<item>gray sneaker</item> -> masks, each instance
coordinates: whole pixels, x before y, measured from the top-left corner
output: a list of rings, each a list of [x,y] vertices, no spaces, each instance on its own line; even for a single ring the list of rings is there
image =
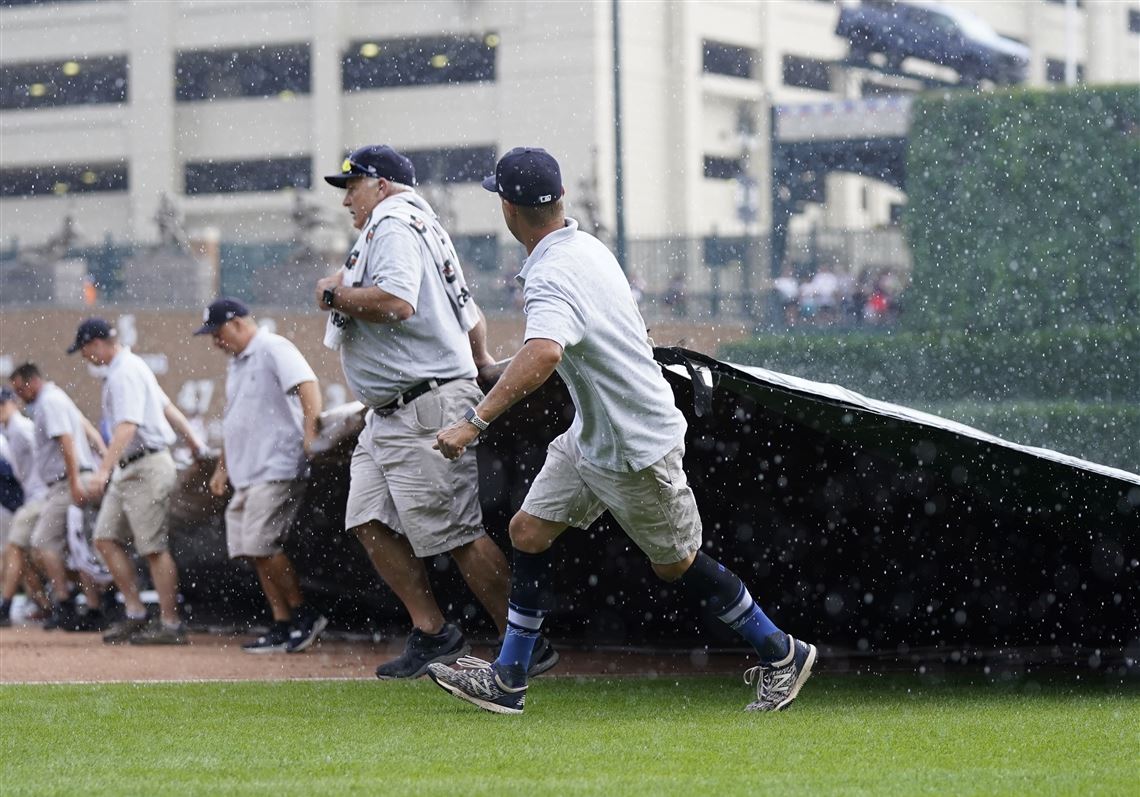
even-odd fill
[[[508,686],[492,664],[476,657],[464,656],[458,660],[459,670],[442,664],[431,664],[427,670],[429,678],[444,690],[459,698],[490,712],[505,714],[521,714],[524,710],[527,687],[525,683],[518,687]]]
[[[102,638],[105,644],[126,644],[134,634],[145,629],[149,622],[147,618],[134,619],[126,616],[121,620],[112,624]]]
[[[790,651],[784,659],[767,665],[761,665],[748,669],[744,675],[745,683],[751,685],[755,680],[757,688],[757,700],[746,706],[746,711],[777,711],[785,709],[796,697],[800,689],[809,677],[817,656],[816,646],[794,639],[789,634]]]
[[[403,654],[398,658],[380,665],[376,670],[376,677],[383,680],[409,678],[417,678],[425,674],[432,663],[451,664],[470,653],[471,648],[457,626],[452,623],[446,623],[440,633],[435,635],[427,635],[417,628],[409,635]]]
[[[154,622],[131,636],[129,642],[133,645],[183,645],[187,643],[185,624],[180,623],[176,626],[169,626],[156,617]]]

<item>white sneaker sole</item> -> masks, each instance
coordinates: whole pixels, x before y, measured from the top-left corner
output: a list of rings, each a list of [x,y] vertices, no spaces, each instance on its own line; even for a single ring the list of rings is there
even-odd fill
[[[255,648],[249,648],[243,647],[242,652],[255,655],[272,654],[278,654],[287,652],[287,642],[280,645],[259,647]]]
[[[439,686],[454,696],[487,711],[498,714],[517,715],[523,713],[523,709],[517,709],[503,706],[471,696],[464,692],[460,689],[444,681],[438,680],[430,671],[428,674],[430,679]]]

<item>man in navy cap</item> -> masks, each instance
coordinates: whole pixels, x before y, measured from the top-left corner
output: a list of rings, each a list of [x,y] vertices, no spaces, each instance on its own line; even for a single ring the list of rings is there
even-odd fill
[[[78,352],[93,365],[108,366],[102,392],[103,419],[112,435],[86,494],[92,500],[102,499],[93,536],[97,547],[125,601],[126,618],[113,625],[102,639],[109,644],[186,644],[186,632],[177,609],[178,572],[168,546],[167,523],[168,503],[176,481],[176,468],[169,449],[176,439],[175,427],[197,456],[206,450],[180,410],[171,402],[144,361],[120,343],[114,328],[104,319],[90,318],[81,323],[68,353]],[[160,616],[151,624],[140,596],[135,568],[124,547],[131,541],[136,552],[145,559],[159,600]]]
[[[605,246],[564,215],[559,163],[542,148],[516,148],[505,154],[483,186],[499,195],[506,226],[529,253],[521,272],[526,320],[525,343],[488,395],[437,436],[437,447],[447,459],[458,457],[510,406],[537,389],[557,370],[566,385],[577,411],[570,429],[551,442],[545,462],[509,528],[514,551],[507,637],[494,664],[466,658],[458,670],[439,664],[429,667],[429,676],[446,691],[495,713],[523,713],[532,645],[550,608],[545,602],[554,541],[569,527],[586,528],[606,510],[646,555],[655,573],[698,599],[753,646],[762,663],[746,672],[746,681],[757,680],[757,698],[747,710],[774,711],[790,705],[809,676],[817,649],[780,631],[753,600],[741,579],[701,550],[703,526],[683,468],[687,424],[654,357],[645,326],[620,265]]]
[[[475,376],[495,363],[486,348],[485,323],[466,286],[456,250],[432,208],[414,189],[415,175],[411,161],[390,147],[379,145],[357,149],[342,162],[340,173],[325,178],[328,183],[345,191],[343,201],[360,233],[341,272],[316,283],[317,306],[330,314],[324,343],[340,352],[345,377],[355,396],[370,409],[352,459],[345,527],[357,535],[379,574],[407,609],[414,627],[401,656],[376,668],[380,679],[420,677],[431,663],[454,662],[471,650],[459,627],[445,618],[432,592],[423,559],[449,552],[470,589],[504,633],[509,582],[507,559],[483,529],[475,452],[446,462],[432,451],[435,435],[453,415],[483,398]],[[550,668],[558,657],[544,639],[534,659],[532,673]]]
[[[232,298],[219,298],[206,309],[201,327],[193,334],[211,336],[216,347],[230,355],[226,383],[226,403],[223,422],[223,448],[208,486],[212,494],[222,497],[231,483],[235,491],[225,510],[228,556],[252,562],[274,619],[267,633],[242,646],[248,653],[301,652],[313,644],[328,623],[320,612],[304,603],[297,572],[283,548],[304,495],[308,466],[306,455],[317,435],[322,402],[317,376],[292,341],[259,327],[244,304]]]

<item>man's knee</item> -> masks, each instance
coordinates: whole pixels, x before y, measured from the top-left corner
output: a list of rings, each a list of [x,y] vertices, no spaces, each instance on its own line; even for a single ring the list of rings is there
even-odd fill
[[[688,570],[695,560],[696,552],[681,560],[670,564],[663,564],[651,563],[652,568],[657,576],[664,581],[669,582],[674,582],[680,579]]]
[[[535,517],[525,512],[520,511],[513,516],[509,525],[509,534],[513,548],[528,553],[541,553],[549,548],[560,531],[550,528],[552,524]]]

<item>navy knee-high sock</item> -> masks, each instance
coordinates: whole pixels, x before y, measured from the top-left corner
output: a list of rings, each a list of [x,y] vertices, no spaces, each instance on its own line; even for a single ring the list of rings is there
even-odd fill
[[[548,587],[548,577],[551,560],[550,550],[536,554],[527,553],[515,548],[512,557],[511,592],[508,606],[507,629],[503,644],[495,664],[507,674],[515,687],[520,679],[524,683],[534,646],[538,638],[543,620],[550,608],[543,597]]]
[[[716,560],[699,551],[694,563],[677,582],[686,592],[705,602],[716,614],[720,620],[728,625],[750,643],[764,662],[776,661],[785,657],[788,651],[788,636],[777,628],[755,602],[740,578]]]

